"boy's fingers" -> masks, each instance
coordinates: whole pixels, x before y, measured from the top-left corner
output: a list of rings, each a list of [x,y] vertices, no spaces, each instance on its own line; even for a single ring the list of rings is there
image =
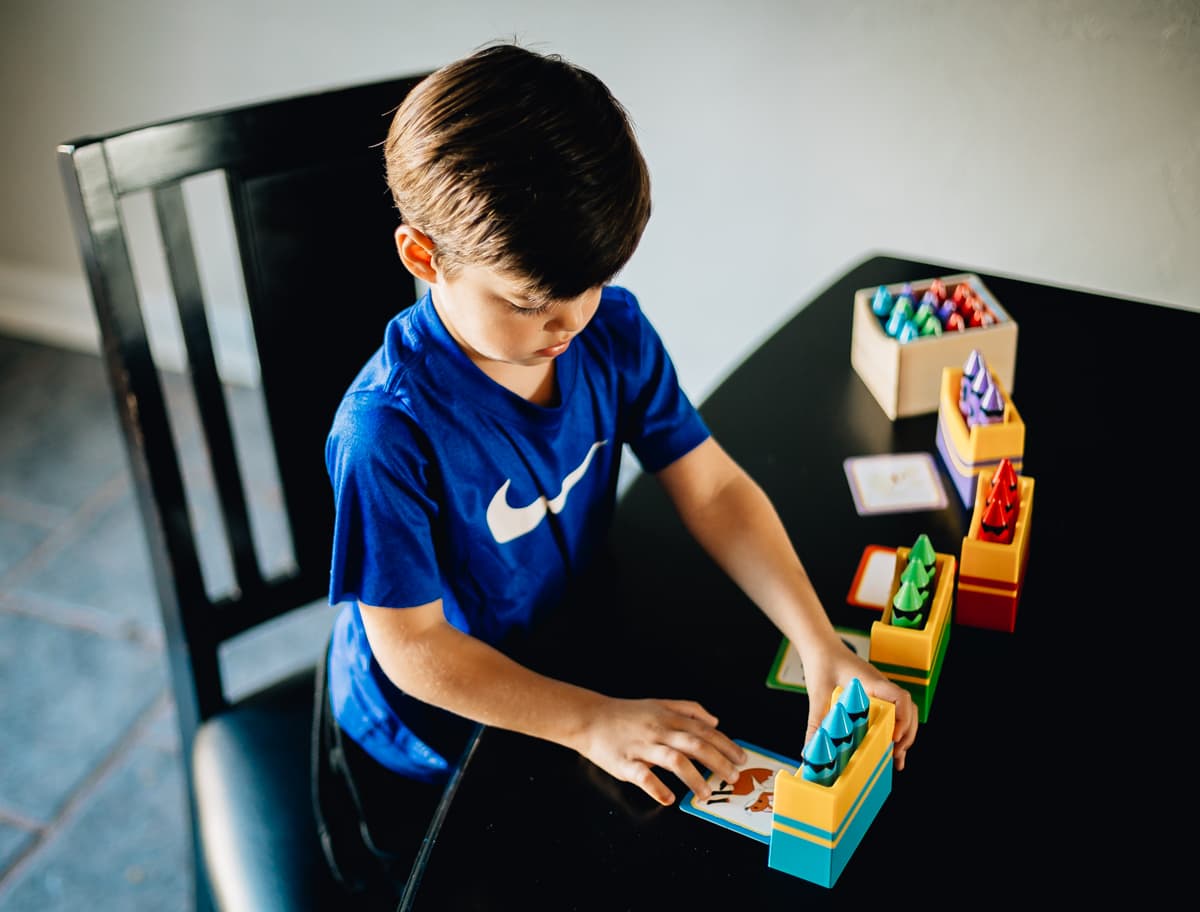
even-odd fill
[[[731,783],[737,780],[740,763],[745,762],[745,754],[741,748],[715,730],[711,730],[709,739],[720,738],[720,744],[701,736],[685,732],[676,732],[664,739],[665,745],[683,756],[698,761],[709,770]]]
[[[699,760],[711,769],[717,770],[722,767],[713,764],[713,760],[720,764],[720,758],[714,758],[708,747],[712,747],[730,764],[736,765],[746,762],[747,756],[743,748],[715,727],[718,719],[699,705],[690,701],[668,701],[662,701],[664,706],[679,714],[670,724],[685,740],[669,736],[663,739],[671,742],[671,746]]]
[[[682,782],[699,797],[703,799],[710,797],[710,789],[705,778],[686,755],[665,745],[661,745],[652,762],[657,766],[670,771]]]
[[[674,792],[667,788],[666,783],[655,775],[652,766],[662,766],[661,762],[656,764],[653,759],[647,756],[646,760],[633,761],[622,771],[626,774],[618,777],[635,785],[661,805],[674,805]]]
[[[636,763],[631,773],[628,777],[628,781],[640,788],[650,797],[658,803],[665,806],[673,804],[675,795],[650,768],[647,763]]]
[[[810,713],[807,724],[805,739],[805,745],[810,740],[820,726],[822,720],[821,716],[812,714]]]
[[[715,727],[719,722],[718,718],[709,712],[702,706],[694,701],[676,700],[662,700],[661,703],[668,708],[680,714]]]
[[[897,692],[893,695],[881,696],[881,698],[893,700],[896,707],[896,714],[893,734],[895,767],[899,772],[905,768],[907,750],[915,741],[918,725],[918,716],[916,706],[909,691],[897,687]]]
[[[903,691],[896,701],[897,711],[897,722],[894,740],[904,748],[910,747],[915,738],[918,724],[918,716],[915,703],[907,691]]]
[[[686,729],[680,734],[695,741],[693,749],[686,751],[691,755],[701,760],[711,767],[706,756],[701,756],[693,751],[716,750],[723,759],[735,766],[745,762],[747,758],[746,752],[742,747],[716,728],[705,728],[700,730]],[[694,741],[689,741],[687,745],[692,746]]]
[[[820,727],[823,720],[823,715],[817,712],[815,705],[811,705],[803,745],[807,746],[812,737]]]

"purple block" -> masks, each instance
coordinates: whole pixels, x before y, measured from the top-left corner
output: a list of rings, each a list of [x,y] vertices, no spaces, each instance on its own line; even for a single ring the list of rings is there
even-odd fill
[[[976,474],[972,473],[965,476],[960,473],[950,455],[949,448],[944,432],[943,423],[939,415],[937,427],[936,446],[943,463],[961,500],[966,507],[973,508],[977,484]]]

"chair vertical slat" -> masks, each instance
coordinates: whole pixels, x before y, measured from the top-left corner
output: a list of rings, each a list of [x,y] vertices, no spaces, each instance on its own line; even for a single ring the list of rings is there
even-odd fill
[[[277,452],[318,452],[316,439],[311,448],[303,448],[295,438],[293,416],[300,401],[308,406],[303,377],[277,367],[282,351],[296,345],[296,324],[312,316],[294,305],[311,299],[306,296],[290,300],[279,300],[264,285],[259,247],[263,240],[258,234],[264,230],[269,237],[282,227],[259,224],[260,218],[281,217],[281,212],[257,210],[247,186],[262,180],[258,175],[248,176],[227,168],[226,186],[246,298],[246,304],[250,313],[259,370],[273,443]],[[315,564],[304,549],[305,528],[317,518],[310,504],[297,509],[290,494],[290,478],[296,471],[295,460],[281,460],[277,465],[298,575],[310,578]],[[307,269],[307,264],[299,261],[292,263],[273,263],[276,267],[293,272]],[[318,489],[312,478],[305,488],[305,497],[311,499]],[[281,228],[284,235],[292,235],[293,227]],[[275,175],[268,175],[267,181],[276,180]],[[264,324],[263,314],[270,314]]]
[[[187,508],[184,486],[159,377],[152,357],[117,198],[113,192],[103,143],[95,142],[87,145],[59,147],[59,159],[75,231],[89,283],[100,330],[105,364],[122,428],[163,620],[181,732],[188,749],[199,722],[225,705],[211,632],[203,617],[208,601]]]
[[[190,374],[208,450],[236,581],[241,592],[256,592],[262,585],[261,573],[255,552],[246,498],[221,379],[217,368],[181,183],[176,182],[156,188],[153,192],[156,214],[187,351]]]
[[[343,392],[383,337],[388,320],[415,300],[415,282],[395,253],[394,234],[397,218],[378,161],[378,149],[364,142],[361,148],[351,148],[335,159],[267,174],[226,170],[231,213],[237,237],[248,306],[257,343],[260,374],[275,446],[285,509],[290,517],[297,573],[311,582],[314,598],[327,592],[334,503],[324,460],[327,436]]]

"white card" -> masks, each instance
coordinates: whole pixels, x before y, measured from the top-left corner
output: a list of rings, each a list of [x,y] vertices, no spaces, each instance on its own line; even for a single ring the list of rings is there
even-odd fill
[[[930,453],[888,454],[847,458],[843,463],[857,511],[860,515],[875,513],[910,512],[945,508],[948,501],[945,488]]]

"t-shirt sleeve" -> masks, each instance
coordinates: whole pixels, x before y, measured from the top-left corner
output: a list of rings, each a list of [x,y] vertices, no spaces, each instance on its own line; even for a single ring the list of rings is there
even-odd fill
[[[430,467],[413,422],[382,392],[351,394],[341,403],[326,443],[326,462],[333,489],[335,510],[329,597],[331,604],[352,600],[383,607],[413,607],[441,598],[442,587],[433,545],[433,532],[438,506],[430,492]]]
[[[710,436],[709,429],[679,383],[674,365],[659,335],[644,314],[633,295],[621,289],[631,308],[628,313],[627,336],[629,358],[625,378],[625,439],[644,470],[651,473],[659,471],[690,451]]]

